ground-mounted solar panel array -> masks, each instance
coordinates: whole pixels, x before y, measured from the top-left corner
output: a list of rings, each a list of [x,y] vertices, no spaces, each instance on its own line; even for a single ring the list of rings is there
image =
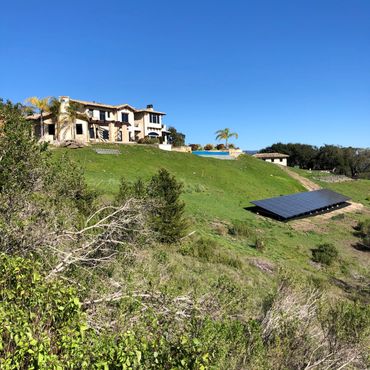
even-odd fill
[[[313,191],[294,194],[261,200],[252,201],[250,202],[259,208],[262,212],[266,214],[281,220],[287,220],[296,218],[312,216],[319,213],[328,212],[341,207],[345,207],[350,198],[330,190],[326,189]]]

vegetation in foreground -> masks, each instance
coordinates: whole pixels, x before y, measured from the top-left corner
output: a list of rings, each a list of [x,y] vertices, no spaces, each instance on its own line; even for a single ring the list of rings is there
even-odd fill
[[[185,196],[199,193],[186,191],[188,184],[182,184],[165,170],[158,171],[154,165],[143,179],[119,180],[108,197],[99,197],[99,187],[86,186],[82,170],[61,151],[54,155],[34,142],[18,107],[10,104],[0,104],[0,119],[3,123],[0,138],[0,228],[0,317],[2,321],[0,336],[0,364],[3,369],[24,368],[56,369],[63,368],[160,368],[204,369],[208,368],[293,369],[353,367],[366,368],[369,364],[368,353],[370,318],[368,305],[329,295],[318,279],[298,279],[283,271],[277,271],[273,263],[255,258],[270,250],[273,240],[260,241],[270,226],[279,236],[282,231],[273,223],[268,223],[258,235],[247,219],[234,220],[230,218],[225,230],[219,223],[213,233],[206,229],[196,235],[185,233],[183,218],[190,219],[188,233],[193,225],[201,226],[202,206],[214,217],[224,207],[211,207],[204,198],[196,213],[194,205],[185,212],[182,201],[188,202]],[[277,178],[271,184],[273,191],[299,189],[299,185],[281,175],[278,169],[271,169]],[[261,267],[265,271],[257,274],[268,288],[263,296],[257,297],[253,279]],[[242,161],[232,165],[231,172],[240,173],[247,164]],[[251,161],[251,173],[258,175],[260,163]],[[240,249],[234,238],[245,244],[254,239],[254,245]],[[210,192],[212,197],[220,196],[217,184]],[[257,179],[249,180],[251,187],[258,188]],[[228,207],[240,196],[234,193]],[[241,213],[251,220],[256,217],[250,213]],[[244,180],[248,179],[249,168],[245,168]],[[259,192],[269,192],[260,185]],[[259,264],[259,268],[251,267],[252,262]]]

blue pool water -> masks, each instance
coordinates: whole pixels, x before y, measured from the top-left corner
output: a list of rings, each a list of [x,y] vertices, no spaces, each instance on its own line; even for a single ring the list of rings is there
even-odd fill
[[[199,156],[229,156],[229,152],[227,151],[193,151],[192,153]]]

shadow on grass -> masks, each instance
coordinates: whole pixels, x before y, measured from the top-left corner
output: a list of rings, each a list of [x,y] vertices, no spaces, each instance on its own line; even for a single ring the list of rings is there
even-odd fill
[[[353,248],[359,251],[366,252],[370,252],[370,246],[366,245],[362,243],[359,242],[355,244],[354,243]]]

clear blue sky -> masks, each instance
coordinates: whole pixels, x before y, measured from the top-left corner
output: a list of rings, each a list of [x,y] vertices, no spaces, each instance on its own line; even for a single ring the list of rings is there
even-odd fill
[[[214,131],[228,126],[239,133],[240,138],[236,143],[244,149],[255,149],[277,142],[302,142],[320,145],[324,143],[370,147],[370,0],[364,0],[203,0],[170,1],[154,0],[26,1],[2,1],[0,16],[0,96],[21,102],[28,96],[50,96],[69,95],[75,98],[110,103],[128,103],[138,107],[151,103],[158,109],[167,112],[166,122],[187,134],[187,143],[200,143],[215,142]]]

